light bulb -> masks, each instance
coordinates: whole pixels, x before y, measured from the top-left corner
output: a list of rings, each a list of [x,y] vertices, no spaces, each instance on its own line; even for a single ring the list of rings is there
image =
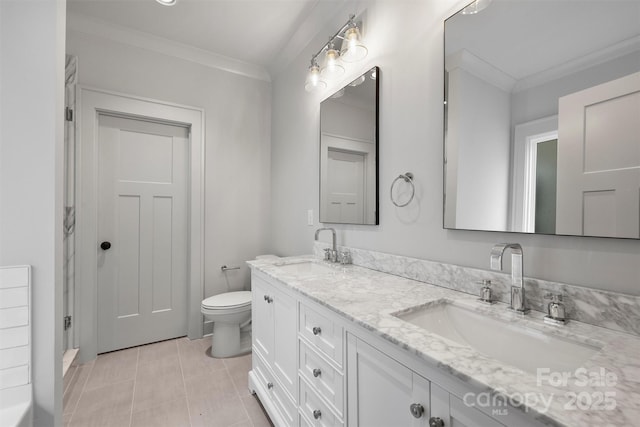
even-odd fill
[[[313,63],[309,68],[309,72],[307,78],[305,82],[305,91],[310,92],[320,89],[326,88],[326,82],[320,79],[320,70],[317,64]]]
[[[357,26],[349,27],[345,32],[340,54],[344,62],[355,62],[363,59],[368,55],[368,50],[361,40],[360,32]]]
[[[328,79],[339,77],[344,74],[345,70],[343,66],[338,62],[339,56],[339,52],[331,46],[327,51],[324,66],[321,70],[321,76]]]

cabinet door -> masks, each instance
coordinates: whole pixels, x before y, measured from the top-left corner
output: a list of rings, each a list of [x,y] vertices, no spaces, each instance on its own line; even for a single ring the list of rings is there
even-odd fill
[[[273,292],[273,325],[274,343],[272,351],[272,367],[276,376],[290,394],[292,398],[296,396],[297,372],[297,304],[295,299],[284,293],[280,292]]]
[[[274,338],[273,317],[273,303],[268,301],[273,299],[273,294],[270,290],[271,286],[255,275],[252,276],[252,337],[254,350],[259,353],[267,363],[270,363],[273,357]]]
[[[431,383],[431,416],[441,418],[444,422],[444,426],[467,427],[504,427],[502,424],[475,408],[465,404],[462,400],[436,385]]]
[[[428,426],[429,410],[429,382],[398,362],[351,335],[348,335],[347,352],[348,425],[367,427],[408,426],[414,427],[423,426]],[[412,404],[421,405],[424,413],[419,417],[412,415],[410,408]]]

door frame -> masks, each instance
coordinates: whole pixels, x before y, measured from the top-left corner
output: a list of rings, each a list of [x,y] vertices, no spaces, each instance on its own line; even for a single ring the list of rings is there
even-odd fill
[[[78,287],[77,308],[76,312],[80,347],[79,360],[82,364],[97,357],[97,341],[98,328],[97,319],[98,199],[98,117],[100,112],[141,119],[146,119],[190,127],[189,149],[187,219],[188,223],[187,268],[188,273],[187,296],[187,334],[190,339],[202,338],[203,332],[203,318],[200,309],[203,296],[204,264],[204,160],[205,138],[203,109],[83,86],[79,86],[78,109],[76,125],[77,129],[76,220],[77,245],[76,250],[76,282]]]

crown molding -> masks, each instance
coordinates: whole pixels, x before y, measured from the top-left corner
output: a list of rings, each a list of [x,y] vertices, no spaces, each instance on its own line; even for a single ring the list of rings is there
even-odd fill
[[[549,69],[524,78],[519,80],[514,87],[513,92],[523,91],[576,73],[581,71],[616,59],[631,53],[640,51],[640,36],[635,36],[608,47],[581,57],[564,63]]]
[[[271,76],[265,67],[249,63],[212,52],[146,33],[129,29],[124,27],[92,19],[78,13],[68,13],[67,20],[67,32],[88,34],[119,43],[125,44],[192,62],[212,68],[254,79],[270,82]]]
[[[462,49],[457,52],[447,56],[445,63],[447,71],[451,71],[460,68],[493,85],[508,93],[511,92],[516,84],[516,80],[512,77],[496,67],[471,53],[465,49]]]

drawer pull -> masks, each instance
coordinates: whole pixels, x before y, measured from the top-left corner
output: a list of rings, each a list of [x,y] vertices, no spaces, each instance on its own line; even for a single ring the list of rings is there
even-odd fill
[[[264,295],[264,299],[267,303],[271,303],[273,302],[273,298],[268,295]]]
[[[317,378],[318,377],[321,375],[321,369],[317,368],[313,369],[313,376]]]
[[[322,417],[320,416],[322,415],[320,410],[317,409],[313,411],[313,415],[316,420]]]
[[[424,412],[424,408],[421,404],[417,403],[414,403],[410,405],[410,411],[412,415],[416,418],[421,418]],[[432,426],[431,421],[434,418],[430,419],[430,427]]]
[[[274,386],[272,382],[268,382],[267,384],[267,388],[270,389],[272,389]]]
[[[316,335],[316,336],[321,334],[321,328],[319,327],[313,327],[312,330],[313,334]]]

